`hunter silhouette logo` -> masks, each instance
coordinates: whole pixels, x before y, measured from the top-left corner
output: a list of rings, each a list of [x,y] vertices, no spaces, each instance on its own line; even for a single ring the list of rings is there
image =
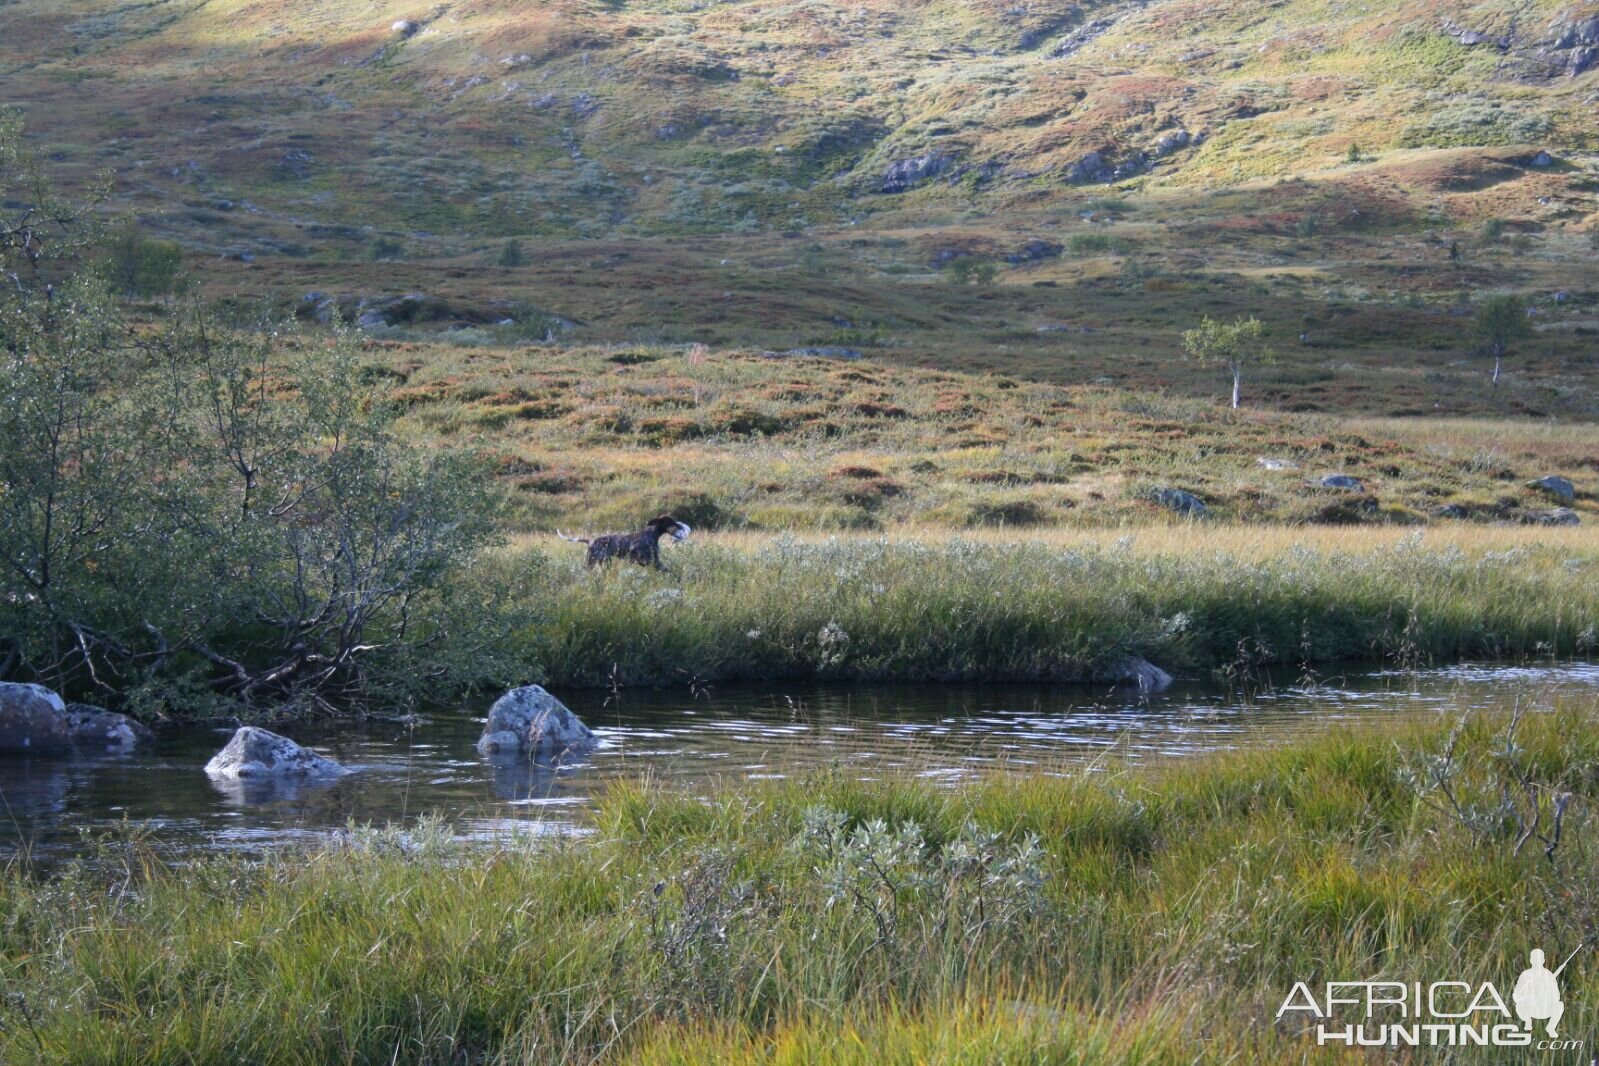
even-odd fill
[[[1544,967],[1545,955],[1541,949],[1533,949],[1529,957],[1530,966],[1519,975],[1512,996],[1516,1013],[1528,1030],[1532,1029],[1534,1020],[1547,1020],[1546,1032],[1550,1038],[1558,1037],[1557,1027],[1564,1011],[1557,978],[1576,953],[1576,949],[1552,972]]]
[[[1341,1044],[1351,1047],[1517,1047],[1541,1051],[1581,1051],[1585,1041],[1560,1037],[1559,1025],[1566,1011],[1559,984],[1560,975],[1581,949],[1581,945],[1551,971],[1541,948],[1529,951],[1528,966],[1517,976],[1508,1003],[1492,981],[1437,980],[1429,983],[1392,981],[1329,981],[1317,989],[1305,982],[1296,982],[1276,1014],[1279,1021],[1297,1018],[1308,1023],[1318,1045]],[[1538,1033],[1539,1022],[1547,1036]]]

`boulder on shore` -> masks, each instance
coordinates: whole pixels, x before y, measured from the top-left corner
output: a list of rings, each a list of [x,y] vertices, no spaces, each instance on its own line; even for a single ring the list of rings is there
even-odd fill
[[[206,764],[205,771],[209,776],[231,779],[280,777],[323,778],[343,776],[354,771],[311,751],[282,736],[257,727],[242,726],[235,733],[226,746]]]
[[[560,754],[586,750],[598,743],[595,734],[558,700],[539,685],[528,685],[511,690],[497,700],[490,709],[484,731],[477,744],[481,754],[519,753],[541,753]]]
[[[1112,664],[1098,675],[1097,679],[1120,685],[1135,685],[1142,694],[1162,691],[1173,683],[1172,676],[1160,668],[1137,656],[1126,656]]]
[[[68,704],[54,691],[38,684],[0,683],[0,751],[31,753],[58,753],[77,747],[88,749],[125,750],[153,736],[150,730],[130,717],[86,704]]]

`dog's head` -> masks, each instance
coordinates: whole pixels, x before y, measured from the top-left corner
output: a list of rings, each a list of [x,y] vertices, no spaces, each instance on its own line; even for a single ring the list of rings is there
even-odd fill
[[[669,515],[662,515],[650,521],[646,528],[652,530],[659,536],[670,536],[676,541],[685,541],[691,533],[691,527]]]

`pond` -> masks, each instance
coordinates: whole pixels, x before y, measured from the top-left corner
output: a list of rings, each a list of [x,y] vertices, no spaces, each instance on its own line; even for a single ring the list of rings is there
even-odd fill
[[[1112,762],[1179,759],[1222,749],[1278,744],[1331,728],[1356,728],[1368,721],[1510,706],[1518,699],[1544,706],[1558,694],[1599,693],[1599,664],[1563,663],[1529,666],[1471,665],[1407,672],[1369,670],[1319,678],[1312,686],[1288,677],[1246,695],[1211,683],[1180,683],[1157,695],[1065,685],[828,685],[726,686],[703,691],[557,692],[602,738],[597,751],[557,766],[522,760],[490,763],[474,751],[487,706],[435,712],[408,721],[376,720],[284,728],[283,732],[359,771],[325,786],[215,783],[201,769],[232,731],[201,728],[173,731],[128,756],[0,759],[0,857],[26,849],[43,862],[66,857],[82,847],[80,832],[113,830],[125,821],[139,826],[161,849],[179,855],[310,841],[355,822],[404,822],[428,812],[446,817],[462,836],[492,840],[514,834],[582,831],[596,798],[611,781],[650,778],[678,788],[705,790],[717,783],[779,778],[829,766],[863,778],[904,773],[952,783],[1001,767],[1090,772]]]

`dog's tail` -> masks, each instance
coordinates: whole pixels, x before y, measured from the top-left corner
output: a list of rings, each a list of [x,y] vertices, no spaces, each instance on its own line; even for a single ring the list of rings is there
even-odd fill
[[[584,538],[572,536],[566,534],[557,528],[555,532],[558,538],[568,541],[587,545],[591,543],[591,538]]]

